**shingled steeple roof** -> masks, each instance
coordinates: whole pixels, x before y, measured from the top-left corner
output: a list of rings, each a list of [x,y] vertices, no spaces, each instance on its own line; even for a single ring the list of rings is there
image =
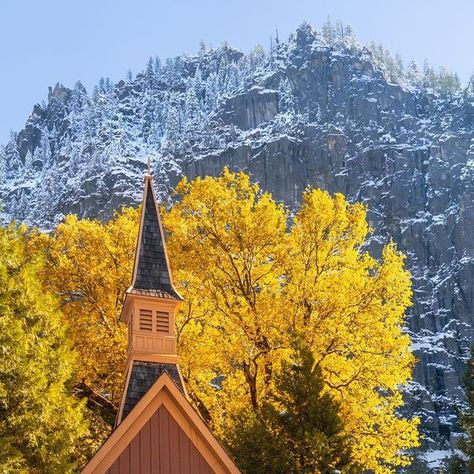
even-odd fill
[[[182,299],[173,286],[166,249],[164,235],[159,215],[159,212],[153,188],[153,180],[150,174],[145,176],[145,186],[142,207],[142,211],[139,235],[135,257],[134,271],[132,284],[129,291],[134,293],[165,297],[165,298]]]
[[[173,287],[164,238],[149,165],[148,173],[145,177],[145,184],[139,233],[136,250],[132,285],[126,293],[120,320],[128,325],[128,356],[125,383],[113,433],[84,468],[81,474],[107,474],[119,472],[123,474],[167,473],[172,472],[187,474],[193,472],[223,474],[240,474],[237,468],[188,400],[183,379],[180,372],[175,323],[182,298]]]

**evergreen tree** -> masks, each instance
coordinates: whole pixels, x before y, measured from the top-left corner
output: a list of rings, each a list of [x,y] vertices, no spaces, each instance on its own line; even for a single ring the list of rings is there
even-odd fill
[[[161,61],[159,57],[160,56],[155,56],[154,61],[154,69],[155,75],[157,78],[160,74],[161,70]]]
[[[145,73],[145,83],[148,89],[150,89],[154,88],[155,84],[155,68],[154,61],[152,57],[150,57],[148,61],[147,66]]]
[[[5,179],[6,169],[6,156],[5,147],[2,145],[0,145],[0,186],[2,185]],[[0,202],[0,213],[1,211],[1,204]]]
[[[254,50],[249,53],[249,63],[251,67],[256,68],[263,65],[264,62],[266,57],[265,51],[263,47],[259,44],[254,48]]]
[[[405,68],[401,55],[397,52],[394,59],[395,63],[396,73],[398,78],[401,79],[405,77]]]
[[[279,107],[281,111],[290,112],[294,112],[294,96],[291,84],[287,78],[280,81],[279,90]]]
[[[276,60],[278,61],[282,59],[282,54],[283,50],[281,41],[280,41],[278,29],[277,28],[275,32],[274,49],[274,55]]]
[[[436,75],[433,68],[430,66],[427,60],[425,60],[423,67],[422,83],[424,88],[434,90],[436,87]]]
[[[387,50],[386,50],[382,44],[382,43],[379,42],[376,46],[376,55],[380,62],[383,63],[386,61]]]
[[[400,82],[400,78],[398,66],[396,60],[392,55],[389,50],[385,49],[382,56],[382,61],[387,75],[390,82],[396,83]]]
[[[459,418],[460,424],[464,432],[465,436],[459,443],[459,446],[464,456],[455,456],[451,463],[450,470],[453,474],[467,472],[465,473],[470,473],[474,472],[474,347],[471,351],[471,355],[467,365],[464,381],[466,398],[467,398],[467,410],[461,413]]]
[[[219,91],[221,94],[225,94],[227,91],[227,85],[228,67],[228,63],[227,61],[224,57],[223,59],[220,63],[217,76]]]
[[[166,124],[165,128],[166,130],[162,145],[164,151],[173,153],[177,151],[181,148],[181,127],[180,112],[177,106],[173,104],[169,106],[166,118]]]
[[[92,100],[95,102],[97,102],[99,99],[101,93],[100,89],[98,85],[96,85],[93,87],[92,96]]]
[[[335,28],[337,37],[340,42],[343,43],[345,39],[345,28],[343,22],[340,20],[338,20]]]
[[[231,94],[235,92],[239,89],[240,85],[240,81],[238,68],[235,63],[230,63],[228,68],[227,91],[228,94]]]
[[[202,39],[199,44],[199,48],[198,52],[199,56],[200,56],[204,55],[207,51],[207,46],[206,44]]]
[[[89,110],[89,100],[87,92],[81,81],[77,81],[71,94],[69,120],[72,133],[76,140],[82,141],[87,133],[94,125],[94,124],[90,122],[88,114]],[[43,146],[43,141],[41,145],[42,150],[41,154],[47,153]],[[43,130],[42,138],[47,136],[47,130]],[[43,159],[43,163],[47,162]]]
[[[451,97],[457,92],[459,91],[460,87],[460,81],[458,76],[450,71],[445,67],[441,67],[438,74],[438,92],[443,95]]]
[[[415,87],[417,87],[421,85],[421,73],[418,66],[417,62],[413,59],[414,60],[411,60],[407,67],[406,75],[408,80],[409,84]]]
[[[200,100],[203,98],[205,85],[203,81],[200,66],[198,65],[196,69],[192,83],[196,95]]]
[[[98,86],[99,92],[101,92],[102,93],[106,91],[105,80],[102,76],[99,80]]]
[[[107,77],[105,80],[105,91],[107,92],[111,92],[113,88],[113,83],[111,79]]]
[[[0,229],[0,345],[2,352],[0,363],[0,471],[7,473],[72,473],[75,467],[72,461],[75,449],[87,430],[83,417],[83,407],[68,393],[75,363],[72,348],[66,336],[66,332],[57,301],[41,287],[39,275],[43,268],[43,262],[40,254],[28,248],[25,230],[12,224],[7,229]]]
[[[76,81],[74,88],[71,93],[70,106],[74,113],[79,114],[84,108],[87,105],[88,101],[87,91],[81,81]]]
[[[195,140],[199,131],[201,127],[201,111],[195,89],[192,85],[188,89],[186,93],[184,106],[185,106],[184,113],[185,111],[185,130],[188,140],[193,141]]]
[[[322,29],[322,33],[323,37],[327,43],[331,43],[334,42],[335,38],[335,30],[333,25],[332,24],[330,17],[327,17],[326,21],[323,24]]]
[[[218,79],[215,73],[211,73],[208,77],[206,81],[205,90],[205,95],[206,99],[205,102],[207,111],[210,111],[214,110],[218,103],[219,99],[219,92]]]
[[[40,144],[35,148],[33,154],[29,149],[25,157],[25,162],[23,170],[23,179],[27,180],[36,177],[38,171],[42,170],[44,168],[49,168],[51,164],[51,151],[46,129],[42,129],[41,134]]]
[[[353,27],[349,24],[345,26],[344,33],[345,41],[346,45],[347,45],[353,48],[356,44],[356,39]]]
[[[31,179],[33,174],[33,155],[30,150],[28,150],[25,156],[25,161],[23,169],[23,179],[26,180]]]
[[[472,74],[464,90],[464,93],[465,97],[469,98],[474,97],[474,74]]]
[[[339,413],[339,405],[330,395],[324,392],[324,380],[320,366],[315,364],[314,356],[308,348],[299,344],[295,350],[292,363],[284,363],[275,380],[275,391],[256,413],[248,411],[237,415],[235,429],[230,435],[230,446],[235,459],[239,460],[242,471],[249,474],[271,473],[280,474],[310,474],[314,473],[327,474],[337,472],[362,472],[352,461],[348,438],[343,433],[343,423]]]
[[[17,135],[12,132],[10,138],[10,140],[7,144],[5,148],[5,159],[6,161],[5,166],[5,170],[6,178],[13,178],[19,175],[19,171],[23,165],[20,156],[18,148],[17,139]]]

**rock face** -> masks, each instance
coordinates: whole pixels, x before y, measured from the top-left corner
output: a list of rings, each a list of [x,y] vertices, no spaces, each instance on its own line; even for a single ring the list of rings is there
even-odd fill
[[[426,449],[448,449],[457,440],[456,411],[464,399],[460,381],[473,337],[474,297],[474,98],[466,91],[447,98],[412,85],[390,83],[367,49],[346,41],[329,42],[305,24],[270,56],[265,56],[259,50],[245,55],[226,47],[196,56],[176,58],[162,67],[153,63],[133,80],[112,85],[102,82],[91,98],[79,83],[72,91],[58,85],[50,91],[46,107],[36,106],[24,129],[2,151],[4,158],[1,198],[5,204],[4,220],[13,217],[49,229],[68,212],[108,219],[117,207],[138,203],[141,179],[147,156],[152,156],[163,195],[183,176],[217,175],[225,167],[247,170],[264,189],[271,191],[276,199],[294,205],[307,185],[345,194],[350,200],[366,202],[374,233],[369,244],[375,253],[392,238],[408,256],[407,263],[414,276],[414,305],[409,314],[408,327],[419,362],[415,369],[415,380],[407,390],[410,412],[422,416]]]

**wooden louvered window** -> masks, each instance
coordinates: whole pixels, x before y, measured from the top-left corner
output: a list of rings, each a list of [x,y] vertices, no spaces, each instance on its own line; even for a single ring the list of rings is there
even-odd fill
[[[169,314],[170,313],[157,311],[156,314],[156,331],[159,333],[164,333],[168,334],[169,330]]]
[[[140,322],[139,326],[140,330],[145,331],[147,331],[151,332],[152,330],[152,311],[150,310],[144,309],[140,309]]]

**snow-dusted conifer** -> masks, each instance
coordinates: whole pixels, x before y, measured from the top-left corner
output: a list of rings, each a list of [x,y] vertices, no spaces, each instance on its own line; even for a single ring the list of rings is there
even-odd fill
[[[193,141],[200,129],[201,125],[201,111],[195,89],[192,84],[188,89],[186,93],[185,100],[185,128],[187,139]]]
[[[160,75],[161,71],[161,61],[159,57],[160,56],[155,56],[154,61],[154,72],[157,79]]]
[[[322,26],[322,34],[325,41],[329,44],[333,43],[335,39],[335,29],[333,25],[329,16],[328,16]]]
[[[154,88],[155,84],[155,73],[154,62],[153,58],[150,57],[148,61],[145,73],[145,84],[148,89],[150,89]]]
[[[287,113],[294,113],[295,109],[295,100],[293,90],[291,84],[287,78],[280,81],[279,90],[279,108],[280,112]]]
[[[0,147],[0,188],[4,182],[6,178],[6,161],[7,157],[6,156],[5,148],[2,144]],[[1,206],[0,208],[0,213],[1,211]]]
[[[23,165],[20,156],[17,144],[17,134],[12,132],[10,138],[10,139],[5,148],[6,162],[6,175],[9,179],[18,176],[19,172]]]
[[[407,80],[410,85],[414,87],[420,87],[421,85],[421,78],[422,80],[421,72],[416,61],[413,58],[408,65],[406,70],[406,74]]]
[[[174,152],[181,148],[181,123],[179,110],[175,104],[171,104],[168,109],[166,120],[166,130],[163,141],[163,148],[170,151]]]

